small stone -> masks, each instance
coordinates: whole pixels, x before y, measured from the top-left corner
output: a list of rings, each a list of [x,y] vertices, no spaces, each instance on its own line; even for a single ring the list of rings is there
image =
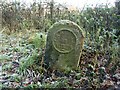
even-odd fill
[[[120,81],[119,82],[118,80],[117,85],[120,85]]]

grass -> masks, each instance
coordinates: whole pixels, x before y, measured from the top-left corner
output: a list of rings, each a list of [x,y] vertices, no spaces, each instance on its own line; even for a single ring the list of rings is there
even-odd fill
[[[119,64],[115,66],[117,66],[118,67],[111,66],[112,70],[116,73],[110,73],[111,70],[109,68],[111,67],[105,65],[109,59],[106,54],[105,56],[101,53],[96,54],[94,50],[88,46],[84,46],[84,49],[81,58],[82,61],[79,69],[74,71],[75,70],[72,70],[61,72],[58,70],[46,70],[43,65],[41,68],[41,61],[44,65],[44,62],[42,62],[42,58],[44,54],[42,54],[43,46],[39,47],[39,48],[34,45],[37,43],[29,43],[29,37],[31,36],[30,34],[22,33],[22,36],[18,36],[19,34],[15,33],[17,34],[6,35],[2,33],[1,32],[2,38],[2,46],[0,52],[0,59],[2,66],[1,79],[3,89],[4,88],[51,88],[78,88],[85,89],[89,88],[89,89],[94,87],[95,88],[100,88],[104,89],[109,88],[115,88],[115,87],[119,88],[119,85],[117,84],[119,81],[118,77],[112,77],[119,74]],[[93,60],[94,62],[95,56],[97,59],[96,65],[95,66]],[[39,35],[45,35],[41,33],[40,33]],[[114,55],[112,57],[116,59]],[[117,80],[113,80],[116,79],[117,78]]]

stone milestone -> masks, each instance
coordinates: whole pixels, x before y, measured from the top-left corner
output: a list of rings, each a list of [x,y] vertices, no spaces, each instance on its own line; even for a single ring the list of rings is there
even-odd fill
[[[75,69],[79,66],[80,58],[83,46],[83,44],[85,36],[83,31],[78,25],[71,21],[67,20],[62,20],[58,22],[57,22],[51,26],[48,32],[47,39],[47,41],[45,53],[45,63],[47,68],[53,68],[58,70]]]

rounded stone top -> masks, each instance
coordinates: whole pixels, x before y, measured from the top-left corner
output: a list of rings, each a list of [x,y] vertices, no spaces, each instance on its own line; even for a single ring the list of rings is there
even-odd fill
[[[52,25],[49,30],[51,32],[53,32],[62,28],[66,28],[67,29],[68,27],[69,30],[74,28],[75,29],[79,30],[79,32],[80,32],[82,36],[80,36],[84,38],[85,37],[85,33],[82,28],[75,23],[69,20],[61,20],[57,22]]]

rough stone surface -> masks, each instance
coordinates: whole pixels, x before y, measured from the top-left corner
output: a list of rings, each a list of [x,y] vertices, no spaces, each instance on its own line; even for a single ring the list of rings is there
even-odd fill
[[[57,22],[50,28],[48,32],[46,48],[45,55],[45,61],[47,69],[48,67],[60,70],[71,69],[76,69],[77,67],[78,62],[79,64],[80,55],[81,57],[81,52],[83,47],[84,37],[85,37],[84,34],[83,30],[76,24],[75,23],[68,20],[62,20],[58,22]]]

